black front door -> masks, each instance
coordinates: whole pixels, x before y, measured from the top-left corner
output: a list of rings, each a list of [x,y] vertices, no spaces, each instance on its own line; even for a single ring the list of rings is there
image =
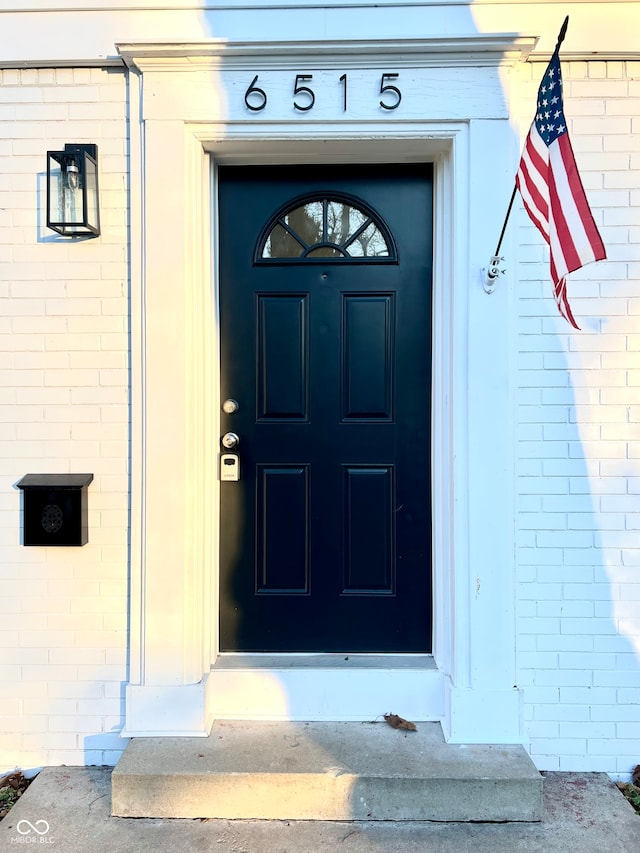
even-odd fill
[[[223,406],[219,432],[239,435],[240,481],[221,481],[221,542],[220,627],[222,651],[283,652],[426,652],[431,650],[430,408],[431,335],[432,168],[425,165],[370,166],[226,167],[219,168],[220,256],[221,399]]]

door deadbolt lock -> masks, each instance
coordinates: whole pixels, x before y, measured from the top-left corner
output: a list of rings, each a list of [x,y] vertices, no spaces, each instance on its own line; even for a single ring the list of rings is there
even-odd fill
[[[239,438],[237,434],[232,432],[227,432],[222,436],[221,443],[224,448],[228,450],[232,450],[238,447],[239,442]]]
[[[229,398],[224,401],[222,405],[223,411],[227,414],[233,414],[238,411],[239,407],[239,403],[235,399]]]

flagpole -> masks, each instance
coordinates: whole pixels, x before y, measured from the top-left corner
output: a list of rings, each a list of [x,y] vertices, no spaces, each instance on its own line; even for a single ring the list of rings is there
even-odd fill
[[[509,218],[511,213],[517,191],[517,187],[514,181],[513,189],[500,235],[495,252],[494,253],[494,257],[498,258],[502,242],[506,229]]]
[[[566,16],[559,33],[556,45],[554,52],[554,56],[559,50],[561,45],[564,40],[567,31],[569,19],[569,16]]]
[[[514,185],[501,231],[495,252],[491,259],[489,268],[486,272],[485,290],[489,293],[494,291],[495,281],[502,271],[498,270],[498,264],[502,259],[499,254],[505,232],[515,199],[517,188],[515,181]],[[559,32],[556,45],[552,57],[558,52],[565,38],[568,26],[569,16],[566,16]]]

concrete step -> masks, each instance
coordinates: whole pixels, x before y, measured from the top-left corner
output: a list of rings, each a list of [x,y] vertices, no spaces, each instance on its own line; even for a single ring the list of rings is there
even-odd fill
[[[218,721],[207,738],[140,738],[131,740],[112,775],[112,815],[123,817],[203,818],[299,820],[537,821],[542,817],[542,779],[522,746],[445,744],[439,723],[417,723],[417,732],[403,732],[384,723],[318,723]]]

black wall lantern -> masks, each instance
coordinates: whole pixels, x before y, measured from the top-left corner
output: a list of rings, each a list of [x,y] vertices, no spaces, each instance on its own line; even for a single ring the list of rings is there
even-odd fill
[[[100,235],[98,184],[97,149],[96,144],[65,144],[64,151],[47,151],[47,227],[65,236],[96,236]]]

